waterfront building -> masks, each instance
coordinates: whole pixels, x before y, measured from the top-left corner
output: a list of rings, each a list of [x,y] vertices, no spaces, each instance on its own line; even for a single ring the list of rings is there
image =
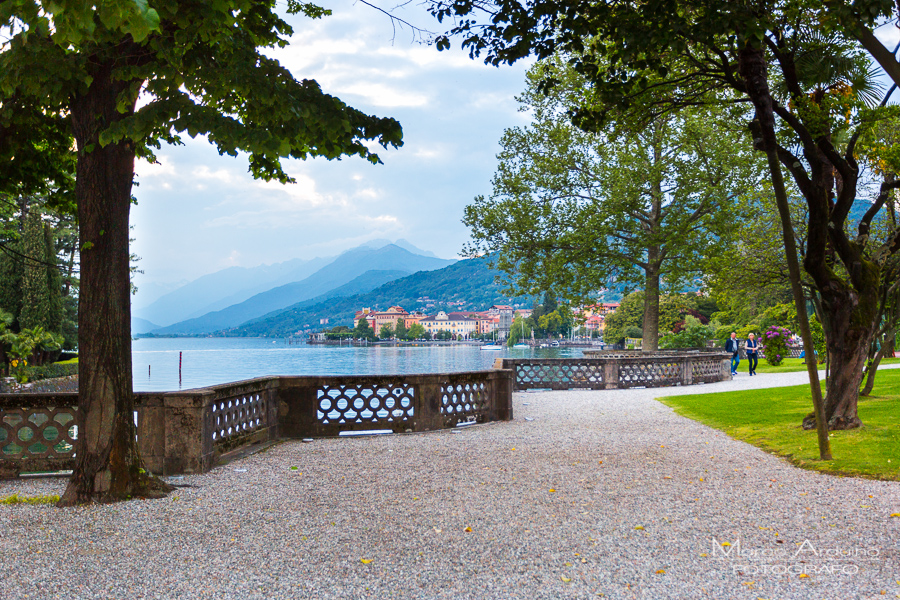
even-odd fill
[[[427,316],[423,313],[417,311],[412,313],[405,317],[405,325],[408,330],[412,325],[413,325],[418,323]]]
[[[493,305],[487,312],[488,315],[495,316],[497,317],[497,325],[496,330],[500,336],[501,339],[508,337],[512,325],[513,319],[514,307],[507,305]]]
[[[380,331],[383,325],[389,324],[392,330],[396,329],[397,320],[403,320],[406,324],[409,313],[399,306],[393,306],[383,312],[372,311],[370,308],[366,307],[356,313],[354,319],[354,327],[358,326],[359,320],[366,319],[369,325],[376,333]]]
[[[615,311],[620,305],[620,303],[603,303],[581,307],[580,314],[581,318],[584,319],[584,326],[586,330],[602,332],[605,328],[605,319],[607,315]]]
[[[433,335],[441,331],[447,331],[455,336],[467,339],[478,331],[479,319],[470,317],[468,313],[448,313],[441,311],[435,315],[423,318],[419,322],[427,331]]]

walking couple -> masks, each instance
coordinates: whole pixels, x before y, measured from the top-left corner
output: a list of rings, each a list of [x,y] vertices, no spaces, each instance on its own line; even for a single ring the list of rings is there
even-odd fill
[[[759,343],[756,339],[754,333],[749,333],[745,345],[747,357],[749,364],[749,376],[756,375],[756,368],[758,364],[758,355]],[[725,350],[732,353],[731,366],[732,376],[736,376],[738,367],[740,362],[740,345],[736,333],[732,331],[730,339],[727,340]]]

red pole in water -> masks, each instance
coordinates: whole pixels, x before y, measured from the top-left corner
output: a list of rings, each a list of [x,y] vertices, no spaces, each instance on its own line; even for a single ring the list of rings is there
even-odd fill
[[[182,352],[179,352],[179,384],[181,383],[182,375]]]

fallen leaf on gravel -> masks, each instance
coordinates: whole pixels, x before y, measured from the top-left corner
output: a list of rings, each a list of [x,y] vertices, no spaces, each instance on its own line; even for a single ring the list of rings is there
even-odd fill
[[[573,565],[572,563],[568,562],[566,562],[565,565],[567,567],[572,567]]]
[[[799,578],[809,578],[809,575],[805,573],[801,573],[799,576]]]
[[[291,466],[290,469],[293,470],[297,470],[300,468],[296,466]]]
[[[555,489],[551,488],[549,490],[550,493],[555,493],[556,491]]]
[[[672,479],[672,477],[670,476],[664,476],[664,479]]]
[[[370,564],[375,559],[368,559],[362,558],[360,559],[363,564]]]
[[[471,532],[473,531],[471,527],[467,526],[464,530],[466,532]]]
[[[702,478],[699,478],[699,481],[702,482],[704,481],[704,478],[700,477]]]
[[[721,545],[724,546],[731,546],[731,544],[730,543],[726,541],[727,542],[722,542]]]
[[[643,526],[639,525],[633,528],[636,530],[644,530],[645,528]]]
[[[893,513],[889,515],[891,516],[889,517],[900,517],[900,513]]]
[[[571,578],[568,578],[563,575],[560,575],[560,578],[562,581],[567,583],[572,581]]]
[[[663,569],[658,569],[656,572],[656,574],[664,574],[667,572]]]
[[[442,531],[443,530],[435,527],[432,529],[437,533],[441,533]]]
[[[706,553],[701,553],[700,556],[703,557],[708,557],[708,554]]]
[[[747,587],[751,587],[756,584],[755,583],[754,581],[750,581],[746,582],[742,582],[742,585],[749,586]]]

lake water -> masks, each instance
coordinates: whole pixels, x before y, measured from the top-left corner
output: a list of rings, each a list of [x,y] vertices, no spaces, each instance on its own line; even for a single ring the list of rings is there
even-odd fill
[[[170,391],[203,387],[271,375],[349,375],[372,374],[413,374],[468,371],[489,369],[497,357],[580,357],[581,350],[564,348],[483,350],[476,346],[359,346],[288,345],[287,341],[258,338],[141,338],[132,342],[134,381],[134,391]],[[182,377],[179,383],[179,352],[182,352]]]

